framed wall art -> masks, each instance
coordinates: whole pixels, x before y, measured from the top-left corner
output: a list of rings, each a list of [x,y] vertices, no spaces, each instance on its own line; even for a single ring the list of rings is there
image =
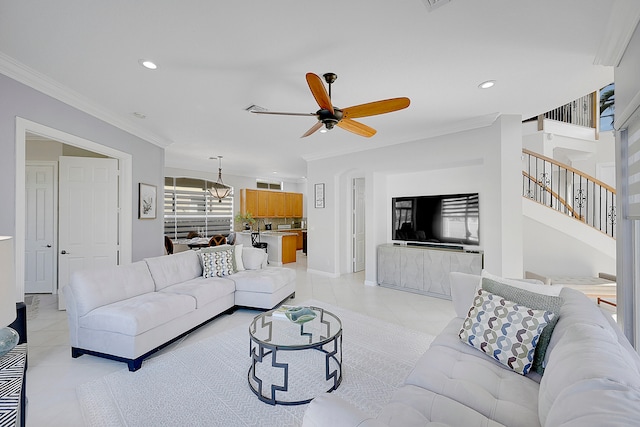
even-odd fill
[[[319,184],[315,184],[314,188],[315,198],[315,208],[324,208],[325,206],[325,184],[323,183],[317,183]]]
[[[157,206],[157,190],[156,186],[142,183],[139,183],[139,219],[155,219],[157,214],[156,212]]]

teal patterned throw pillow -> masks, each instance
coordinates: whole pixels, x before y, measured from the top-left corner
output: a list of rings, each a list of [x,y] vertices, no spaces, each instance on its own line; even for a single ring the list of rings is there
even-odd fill
[[[204,278],[215,277],[220,277],[230,275],[234,273],[234,256],[233,249],[226,250],[222,250],[209,252],[205,252],[201,254],[202,259],[203,275]]]
[[[535,348],[538,342],[541,332],[555,315],[549,311],[532,309],[507,300],[502,297],[480,289],[466,318],[459,333],[460,339],[467,344],[480,350],[516,372],[523,375],[528,373],[533,364]]]

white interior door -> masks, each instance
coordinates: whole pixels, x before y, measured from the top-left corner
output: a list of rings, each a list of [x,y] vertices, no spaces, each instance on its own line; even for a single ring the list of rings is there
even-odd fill
[[[118,161],[114,159],[70,157],[60,157],[59,170],[59,243],[58,249],[59,291],[59,309],[66,309],[61,289],[68,284],[72,273],[78,270],[118,265]]]
[[[55,162],[28,162],[26,166],[25,183],[25,215],[26,219],[25,230],[25,293],[55,293],[57,288],[57,264],[54,256],[56,249],[56,235],[55,230],[56,210],[57,166]]]
[[[356,272],[361,271],[365,269],[365,178],[355,178],[353,181],[354,193],[353,202],[354,207],[353,210],[353,271]]]

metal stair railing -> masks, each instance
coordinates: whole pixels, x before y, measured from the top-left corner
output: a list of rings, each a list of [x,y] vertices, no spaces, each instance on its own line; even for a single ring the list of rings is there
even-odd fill
[[[523,196],[563,213],[568,216],[585,223],[615,239],[616,235],[616,190],[610,186],[576,169],[552,159],[525,149],[523,149]]]

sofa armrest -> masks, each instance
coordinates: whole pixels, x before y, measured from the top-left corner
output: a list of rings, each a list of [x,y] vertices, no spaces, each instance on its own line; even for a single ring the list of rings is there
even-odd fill
[[[302,427],[334,427],[338,426],[343,427],[384,427],[384,425],[375,419],[368,416],[342,399],[338,396],[333,394],[325,393],[311,401],[305,413],[303,420]]]

